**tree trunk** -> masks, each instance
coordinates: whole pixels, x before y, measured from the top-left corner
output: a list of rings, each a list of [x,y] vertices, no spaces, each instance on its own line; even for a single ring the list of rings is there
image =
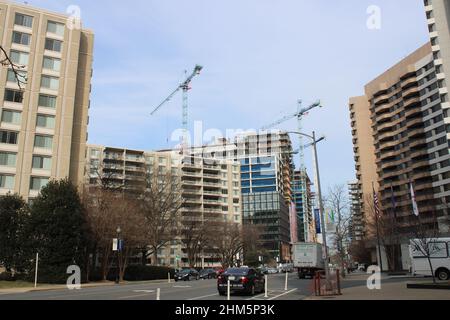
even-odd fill
[[[433,283],[436,284],[436,279],[435,274],[433,269],[431,259],[429,254],[427,257],[427,258],[430,268],[432,277],[433,279]]]
[[[158,253],[156,248],[153,248],[152,259],[152,265],[154,266],[158,266]]]
[[[147,264],[147,252],[144,248],[142,251],[142,257],[141,261],[143,267],[144,266]]]

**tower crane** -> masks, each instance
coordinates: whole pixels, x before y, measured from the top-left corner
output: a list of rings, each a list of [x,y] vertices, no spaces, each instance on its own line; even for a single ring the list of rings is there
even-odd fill
[[[171,94],[161,103],[153,110],[151,114],[152,116],[159,110],[168,102],[181,90],[183,91],[182,117],[183,141],[182,146],[186,146],[187,142],[188,122],[188,91],[191,89],[190,84],[195,76],[199,76],[203,68],[201,65],[196,65],[193,71]]]
[[[301,177],[302,199],[304,218],[305,241],[307,242],[308,226],[309,221],[306,215],[307,207],[306,180],[306,170],[304,160],[304,151],[305,147],[304,143],[304,139],[302,135],[299,135],[299,139],[300,145],[299,149],[294,151],[295,154],[299,154],[300,158],[300,171]],[[322,105],[320,100],[314,103],[307,107],[303,108],[302,105],[303,104],[302,100],[298,100],[298,107],[297,111],[293,114],[288,115],[277,121],[273,123],[262,128],[263,131],[266,131],[274,127],[292,119],[297,117],[298,125],[298,132],[302,132],[303,129],[302,122],[303,117],[310,111],[316,108],[321,108]]]

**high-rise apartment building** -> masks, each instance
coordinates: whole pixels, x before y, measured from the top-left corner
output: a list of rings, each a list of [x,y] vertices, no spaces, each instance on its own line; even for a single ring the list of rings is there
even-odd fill
[[[369,103],[366,96],[352,97],[349,103],[354,151],[355,166],[358,183],[358,187],[361,211],[361,219],[355,222],[354,228],[360,229],[364,236],[372,237],[375,231],[368,227],[372,224],[373,219],[372,215],[369,211],[370,204],[373,193],[373,188],[378,189],[378,180],[376,163],[375,146],[372,128],[372,124]]]
[[[352,99],[350,105],[352,113],[352,125],[354,136],[355,158],[357,163],[359,190],[362,197],[370,193],[368,177],[376,177],[375,190],[380,194],[380,204],[384,215],[392,216],[395,222],[396,233],[410,236],[418,220],[413,213],[410,186],[412,182],[420,214],[422,224],[431,228],[438,208],[441,204],[436,201],[440,198],[440,189],[434,184],[444,176],[448,161],[447,127],[444,121],[445,116],[441,108],[442,95],[438,86],[439,79],[434,65],[431,44],[426,44],[365,86],[366,96]],[[362,201],[366,235],[374,235],[373,225],[367,224],[368,216],[375,215],[367,209],[371,205]],[[362,146],[367,149],[366,142],[362,143],[363,139],[368,142],[369,148],[374,148],[376,171],[372,166],[372,160],[366,162],[361,161],[363,155],[372,157],[371,151],[361,151]],[[371,130],[360,131],[370,122]],[[443,222],[445,217],[442,212],[437,213]],[[365,104],[370,113],[363,108]],[[373,145],[369,144],[373,138]]]
[[[221,160],[205,161],[200,157],[180,155],[179,152],[170,150],[149,152],[110,147],[89,145],[87,155],[86,181],[87,185],[94,186],[104,182],[109,186],[133,193],[139,192],[147,183],[146,179],[149,175],[156,174],[163,176],[167,175],[178,178],[180,182],[180,190],[183,200],[183,205],[180,211],[180,223],[194,221],[200,223],[204,221],[217,222],[226,222],[242,224],[242,213],[240,179],[240,166],[238,162]],[[182,236],[178,239],[173,239],[170,244],[159,252],[158,264],[178,267],[189,266]],[[204,266],[216,266],[219,261],[212,248],[204,248],[201,258]]]
[[[297,230],[298,234],[297,236],[299,242],[315,242],[316,237],[314,217],[313,214],[313,197],[311,189],[312,184],[310,179],[308,175],[304,178],[304,173],[296,169],[293,176],[293,195],[297,216]],[[306,182],[306,188],[304,191],[302,180]],[[305,199],[306,203],[302,203]]]
[[[238,134],[233,142],[222,139],[211,145],[195,148],[189,151],[197,157],[226,160],[237,161],[241,164],[241,183],[243,218],[243,224],[254,224],[264,227],[261,242],[273,259],[278,257],[280,261],[290,261],[290,230],[289,209],[293,200],[292,187],[292,144],[288,134],[280,131],[259,133],[253,132]]]
[[[429,68],[436,78],[437,86],[433,83],[434,89],[433,95],[435,99],[431,102],[433,113],[428,116],[426,126],[429,130],[436,129],[433,127],[440,126],[436,138],[429,142],[434,192],[439,208],[440,231],[444,233],[450,234],[450,220],[449,215],[450,193],[450,155],[448,151],[450,136],[450,129],[447,124],[450,124],[450,116],[449,112],[450,106],[449,98],[450,72],[450,3],[446,0],[424,0],[425,9],[431,45],[433,65],[430,64]],[[423,75],[422,82],[429,82],[431,75]],[[436,116],[441,117],[437,124],[433,119]]]
[[[18,193],[26,199],[32,199],[37,196],[41,188],[51,179],[69,178],[77,186],[83,182],[84,174],[89,102],[91,84],[93,53],[93,35],[91,31],[78,28],[68,22],[68,17],[23,5],[1,1],[0,6],[0,44],[15,65],[23,66],[19,72],[27,78],[26,84],[19,86],[12,70],[7,67],[0,68],[0,103],[1,113],[0,136],[0,194],[5,194],[9,192]]]
[[[363,240],[364,235],[363,230],[364,232],[364,225],[363,220],[362,222],[363,217],[361,213],[361,198],[359,186],[359,181],[357,180],[348,183],[349,199],[351,219],[350,220],[350,237],[352,240],[359,241]]]

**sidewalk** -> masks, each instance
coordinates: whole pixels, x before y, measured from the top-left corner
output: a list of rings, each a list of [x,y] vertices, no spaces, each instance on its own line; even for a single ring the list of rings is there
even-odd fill
[[[307,298],[306,300],[450,300],[450,290],[436,290],[414,289],[407,289],[406,286],[408,282],[413,282],[417,283],[424,282],[429,282],[433,280],[429,279],[417,278],[413,279],[409,277],[394,283],[386,283],[385,280],[394,278],[387,276],[382,276],[381,285],[381,290],[369,290],[365,284],[361,286],[361,281],[367,282],[369,275],[358,274],[356,275],[350,275],[342,282],[348,287],[342,290],[342,296],[324,297],[318,297],[312,296]]]
[[[46,284],[39,285],[39,283],[37,288],[32,287],[34,286],[17,288],[4,289],[0,289],[0,296],[4,294],[17,294],[31,292],[42,291],[63,290],[67,289],[67,285],[44,285]],[[81,285],[82,288],[88,288],[103,287],[114,286],[118,285],[115,282],[110,281],[106,282],[94,282],[86,284]],[[120,286],[128,285],[151,284],[164,283],[168,283],[168,280],[153,280],[151,281],[147,281],[127,282],[125,281],[120,284]],[[173,278],[171,282],[174,282]]]

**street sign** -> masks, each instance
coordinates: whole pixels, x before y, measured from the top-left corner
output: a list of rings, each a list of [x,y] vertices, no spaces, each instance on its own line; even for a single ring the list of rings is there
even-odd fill
[[[124,245],[124,241],[123,239],[119,239],[118,244],[118,251],[121,252],[123,251]]]
[[[115,252],[116,251],[118,251],[118,240],[117,238],[113,238],[113,246],[112,250]]]

